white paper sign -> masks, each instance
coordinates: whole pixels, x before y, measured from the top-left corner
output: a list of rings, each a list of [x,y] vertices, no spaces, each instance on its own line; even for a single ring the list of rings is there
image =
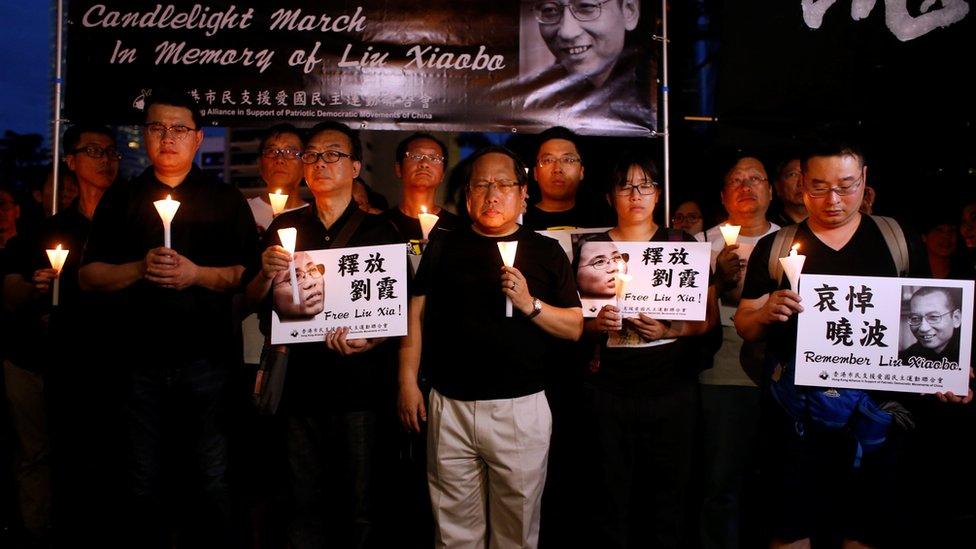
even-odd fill
[[[406,249],[403,244],[382,245],[295,252],[295,260],[300,297],[298,306],[292,304],[291,283],[288,272],[280,273],[273,281],[272,344],[323,342],[329,329],[350,328],[347,339],[402,336],[407,334],[407,288]]]
[[[854,277],[802,274],[800,280],[800,293],[804,310],[798,317],[795,384],[800,385],[923,393],[946,392],[965,395],[968,391],[973,312],[973,281],[872,277]]]
[[[604,304],[614,304],[620,308],[624,317],[636,317],[640,312],[657,319],[701,321],[705,319],[709,277],[710,244],[699,242],[587,242],[582,243],[576,275],[585,317],[595,317]]]

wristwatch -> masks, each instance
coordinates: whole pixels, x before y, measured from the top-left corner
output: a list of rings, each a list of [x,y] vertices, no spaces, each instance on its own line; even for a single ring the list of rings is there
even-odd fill
[[[531,319],[535,317],[541,313],[542,309],[542,302],[538,298],[534,298],[532,304],[533,302],[533,309],[526,317],[527,319]]]

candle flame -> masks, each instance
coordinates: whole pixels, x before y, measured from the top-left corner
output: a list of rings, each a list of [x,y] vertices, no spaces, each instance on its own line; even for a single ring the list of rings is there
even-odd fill
[[[56,245],[56,249],[57,251],[61,251],[62,250],[62,246],[60,243]]]
[[[275,191],[275,194],[280,195],[282,194],[282,192],[280,188]]]
[[[426,214],[428,213],[427,207],[423,205],[420,208],[420,212]]]

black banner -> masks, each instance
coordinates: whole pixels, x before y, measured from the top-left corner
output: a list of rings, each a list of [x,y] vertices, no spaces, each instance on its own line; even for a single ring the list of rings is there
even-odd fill
[[[575,0],[570,2],[398,1],[325,2],[305,0],[287,2],[139,2],[116,0],[100,2],[71,1],[67,38],[66,114],[69,119],[90,118],[96,112],[105,123],[139,123],[145,98],[159,87],[189,91],[211,123],[229,126],[257,126],[281,121],[304,122],[332,119],[369,129],[536,131],[561,124],[588,135],[653,135],[656,129],[656,51],[651,37],[657,15],[652,3],[635,0]]]

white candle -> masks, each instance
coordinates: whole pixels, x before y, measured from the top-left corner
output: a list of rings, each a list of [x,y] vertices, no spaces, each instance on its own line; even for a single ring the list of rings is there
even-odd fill
[[[57,244],[56,248],[46,250],[52,269],[56,271],[56,275],[53,283],[52,294],[52,306],[59,306],[59,281],[60,273],[66,260],[69,250],[63,249],[61,244]]]
[[[293,304],[298,305],[300,303],[296,269],[294,258],[297,236],[297,229],[293,227],[279,229],[277,232],[283,248],[292,256],[289,265]]]
[[[162,221],[164,229],[164,246],[167,248],[172,248],[171,243],[171,223],[180,205],[179,201],[172,200],[171,195],[167,195],[166,199],[154,201],[154,205]]]
[[[634,276],[623,272],[626,265],[625,261],[619,260],[617,263],[617,271],[615,275],[615,290],[617,305],[618,309],[623,310],[621,302],[626,291],[626,287],[633,277]]]
[[[428,213],[426,206],[421,206],[421,210],[418,215],[421,227],[423,240],[427,241],[430,233],[440,218],[436,215]]]
[[[805,255],[796,253],[800,244],[794,244],[788,256],[779,259],[788,278],[792,291],[798,291],[798,279],[801,273],[805,260]]]
[[[726,224],[719,226],[724,239],[727,246],[731,246],[736,244],[738,235],[742,226],[732,225],[726,223]]]
[[[503,264],[508,267],[513,267],[518,244],[518,241],[509,241],[507,242],[498,242],[497,245],[502,258]],[[511,299],[506,297],[506,317],[512,317],[513,313],[513,305]]]
[[[269,193],[269,198],[273,214],[273,216],[276,216],[283,212],[289,197],[287,194],[282,194],[281,189],[277,189],[274,193]]]

